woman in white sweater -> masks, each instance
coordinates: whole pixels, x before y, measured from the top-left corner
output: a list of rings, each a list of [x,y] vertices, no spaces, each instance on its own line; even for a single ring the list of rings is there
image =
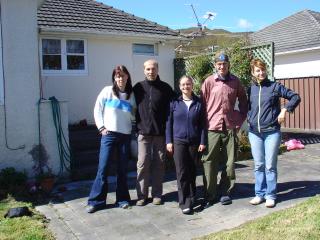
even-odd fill
[[[96,125],[101,135],[101,140],[98,169],[96,177],[92,186],[88,200],[87,212],[92,213],[106,207],[106,200],[108,189],[107,174],[108,164],[112,157],[114,151],[119,151],[119,157],[117,160],[117,179],[116,202],[119,207],[126,208],[129,206],[130,197],[127,182],[127,168],[129,156],[129,149],[131,137],[132,123],[136,106],[135,100],[132,91],[132,86],[130,74],[125,66],[121,65],[114,68],[112,75],[113,86],[106,86],[98,95],[94,109],[94,117]]]

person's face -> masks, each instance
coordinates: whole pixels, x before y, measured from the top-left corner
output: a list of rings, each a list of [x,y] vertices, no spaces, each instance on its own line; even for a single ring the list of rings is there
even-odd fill
[[[122,91],[124,91],[128,78],[128,75],[127,74],[123,72],[121,72],[117,73],[114,77],[115,82],[116,81],[118,88]]]
[[[219,61],[215,63],[215,68],[217,73],[223,77],[224,77],[228,74],[229,70],[229,63],[224,61]]]
[[[266,74],[266,70],[264,70],[258,67],[254,66],[254,68],[252,72],[252,74],[258,82],[262,82],[266,77],[267,73]]]
[[[146,62],[144,65],[144,73],[147,79],[151,81],[156,80],[156,79],[158,75],[158,69],[157,65],[153,62]]]
[[[189,96],[190,95],[191,95],[193,87],[193,85],[192,81],[188,78],[184,77],[186,78],[182,78],[180,82],[179,87],[182,93]]]

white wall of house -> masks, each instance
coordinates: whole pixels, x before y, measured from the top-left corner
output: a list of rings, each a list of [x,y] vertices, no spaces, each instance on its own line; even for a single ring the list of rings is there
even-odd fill
[[[301,77],[320,76],[320,48],[306,51],[295,52],[279,53],[275,53],[275,67],[274,72],[275,78],[279,79],[284,78],[296,78]]]
[[[0,169],[7,167],[13,167],[19,170],[26,170],[31,178],[33,173],[32,168],[33,164],[32,157],[29,153],[35,146],[39,144],[38,105],[38,101],[40,97],[39,80],[38,36],[37,19],[37,6],[42,1],[32,0],[1,0],[1,13],[3,68],[1,74],[3,74],[3,100],[0,104]],[[44,139],[44,145],[49,156],[49,163],[54,170],[58,168],[59,160],[58,149],[53,149],[50,145],[54,143],[56,136],[51,133],[41,137]],[[41,122],[42,127],[53,128],[52,122],[45,120],[48,122]],[[51,114],[51,109],[47,109],[45,114]],[[41,110],[41,114],[46,111]],[[65,113],[64,119],[67,115]]]
[[[64,74],[42,74],[41,78],[43,83],[44,98],[48,98],[54,95],[58,100],[68,101],[69,123],[76,123],[85,118],[89,124],[93,124],[93,109],[95,102],[97,96],[104,86],[112,84],[111,77],[113,68],[117,65],[125,65],[130,72],[133,84],[144,79],[143,70],[143,64],[147,59],[154,58],[159,62],[159,74],[162,80],[168,82],[172,87],[174,84],[174,77],[173,60],[175,56],[173,43],[164,45],[158,44],[158,56],[134,55],[132,51],[132,43],[154,44],[157,40],[144,41],[136,39],[122,37],[117,39],[108,37],[80,36],[74,37],[70,35],[49,35],[41,34],[41,38],[59,37],[71,39],[76,38],[85,39],[87,46],[87,59],[88,69],[87,74],[70,75]]]

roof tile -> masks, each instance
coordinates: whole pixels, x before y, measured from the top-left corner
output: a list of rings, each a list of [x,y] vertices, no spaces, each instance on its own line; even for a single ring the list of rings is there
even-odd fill
[[[250,41],[255,44],[271,42],[275,42],[275,52],[282,52],[287,51],[298,50],[315,47],[320,47],[320,13],[314,11],[308,10],[304,10],[299,12],[281,20],[265,28],[250,35]]]
[[[46,29],[59,30],[59,28],[68,29],[72,30],[77,29],[81,31],[86,30],[89,32],[93,30],[98,30],[105,33],[121,33],[137,35],[151,35],[173,37],[180,37],[179,31],[175,31],[169,28],[125,12],[92,0],[46,0],[38,11],[38,25],[40,29]]]

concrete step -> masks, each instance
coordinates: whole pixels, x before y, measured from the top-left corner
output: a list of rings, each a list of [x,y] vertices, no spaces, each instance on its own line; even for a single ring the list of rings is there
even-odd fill
[[[77,168],[93,165],[93,166],[98,165],[99,155],[99,150],[89,150],[85,151],[78,151],[73,153],[73,168]]]
[[[84,129],[86,130],[71,131],[69,135],[70,146],[73,151],[82,151],[90,149],[99,149],[101,136],[96,129]]]
[[[94,178],[96,174],[99,160],[99,156],[100,142],[101,136],[95,126],[86,126],[88,127],[74,128],[74,127],[69,129],[69,134],[70,146],[72,151],[73,157],[72,172],[71,176],[73,180],[77,180],[90,179]],[[109,174],[116,175],[116,160],[118,157],[116,153],[113,157],[114,160],[110,162],[109,170]],[[137,155],[137,146],[136,142],[137,141],[132,141],[131,146],[132,149],[130,158],[136,159]],[[129,164],[129,171],[136,171],[136,163],[132,164]],[[133,135],[132,138],[134,140],[135,138]]]

